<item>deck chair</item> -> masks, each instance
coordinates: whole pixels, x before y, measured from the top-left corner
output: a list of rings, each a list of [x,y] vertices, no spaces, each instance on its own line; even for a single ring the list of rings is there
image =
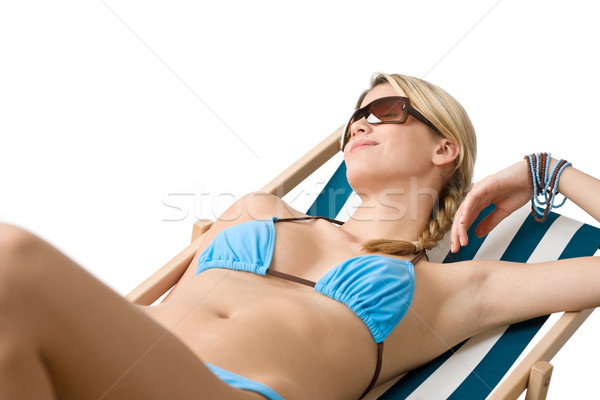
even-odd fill
[[[396,379],[378,386],[368,396],[368,400],[433,399],[516,399],[527,389],[526,400],[545,399],[552,370],[551,359],[590,314],[592,309],[576,312],[568,312],[551,319],[551,326],[545,325],[549,318],[545,316],[481,334],[465,341],[429,363]],[[497,259],[522,262],[534,262],[591,255],[595,254],[600,245],[600,229],[551,213],[543,224],[535,222],[526,207],[514,213],[484,238],[477,238],[473,230],[480,220],[492,211],[492,206],[484,210],[469,232],[469,244],[455,254],[450,254],[448,241],[444,240],[427,254],[430,260],[438,262],[453,262],[470,259]],[[193,258],[203,234],[211,225],[211,221],[201,220],[194,224],[190,245],[126,296],[134,304],[149,305],[158,299],[176,283]],[[263,191],[282,197],[339,152],[340,128],[264,187]],[[328,182],[309,208],[307,214],[336,218],[353,192],[345,178],[345,167],[343,160]],[[546,333],[535,345],[529,344],[540,329]],[[528,354],[519,357],[525,348]]]

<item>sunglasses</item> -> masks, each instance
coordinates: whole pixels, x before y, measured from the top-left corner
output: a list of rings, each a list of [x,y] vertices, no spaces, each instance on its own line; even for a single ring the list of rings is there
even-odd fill
[[[401,124],[405,123],[409,115],[411,115],[429,126],[436,134],[441,135],[439,131],[430,121],[411,105],[410,99],[406,97],[393,96],[380,98],[375,100],[364,107],[357,109],[352,115],[343,132],[341,140],[341,149],[343,151],[351,136],[351,125],[364,117],[368,123],[372,125],[387,124]]]

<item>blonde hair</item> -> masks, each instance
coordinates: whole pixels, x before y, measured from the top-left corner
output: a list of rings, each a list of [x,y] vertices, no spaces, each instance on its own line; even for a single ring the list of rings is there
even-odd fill
[[[433,208],[428,224],[416,242],[384,239],[371,240],[363,244],[364,251],[398,255],[417,253],[423,249],[432,249],[450,228],[456,211],[470,188],[476,156],[476,137],[474,128],[465,110],[455,99],[442,89],[424,80],[414,77],[397,74],[390,75],[382,73],[376,73],[371,80],[371,87],[362,93],[358,100],[356,108],[359,108],[368,92],[376,86],[383,84],[389,84],[411,100],[411,104],[427,118],[439,131],[441,135],[455,141],[460,147],[460,152],[455,162],[455,168],[439,195],[440,206]]]

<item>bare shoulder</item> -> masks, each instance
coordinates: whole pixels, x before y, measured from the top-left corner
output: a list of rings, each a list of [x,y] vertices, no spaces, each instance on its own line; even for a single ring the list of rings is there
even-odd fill
[[[274,216],[281,217],[292,217],[303,216],[306,215],[294,209],[288,204],[280,198],[265,192],[250,192],[238,200],[232,205],[219,217],[215,223],[226,226],[232,225],[253,220],[262,220],[270,218]]]
[[[274,217],[293,217],[304,216],[304,214],[294,209],[280,198],[265,192],[258,191],[249,193],[236,200],[229,208],[218,217],[205,235],[202,243],[200,247],[202,249],[209,244],[216,235],[221,231],[226,228],[246,222],[256,220],[265,220]]]

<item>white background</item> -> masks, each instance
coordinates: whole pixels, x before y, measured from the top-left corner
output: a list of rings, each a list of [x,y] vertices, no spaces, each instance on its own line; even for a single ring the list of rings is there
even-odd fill
[[[466,107],[478,132],[479,148],[476,181],[522,158],[525,153],[544,151],[573,162],[576,167],[599,177],[597,119],[600,61],[597,54],[600,31],[597,8],[584,1],[365,1],[287,3],[272,1],[231,1],[203,3],[188,1],[54,1],[1,2],[0,7],[0,220],[25,227],[49,241],[123,295],[188,244],[193,220],[214,217],[235,197],[260,188],[346,120],[359,94],[375,71],[396,72],[422,77],[448,90]],[[593,315],[556,358],[549,399],[596,398],[597,369],[591,361],[600,357],[600,317]],[[564,214],[599,225],[571,204],[563,209]]]

